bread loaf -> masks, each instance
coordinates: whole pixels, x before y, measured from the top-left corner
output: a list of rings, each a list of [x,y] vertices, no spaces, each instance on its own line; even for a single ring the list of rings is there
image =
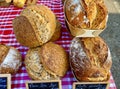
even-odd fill
[[[16,17],[13,21],[13,27],[16,38],[22,45],[30,47],[36,47],[42,45],[50,40],[53,35],[55,31],[56,25],[56,18],[53,12],[47,7],[43,5],[32,5],[27,7],[21,12],[20,16]]]
[[[100,0],[66,0],[65,7],[65,14],[67,19],[70,24],[74,26],[80,28],[82,28],[97,29],[95,30],[100,29],[104,29],[106,25],[107,17],[108,14],[107,9],[104,3]]]
[[[66,53],[62,47],[58,45],[51,42],[49,42],[40,47],[29,49],[25,58],[25,63],[26,69],[28,73],[28,74],[32,79],[37,80],[43,80],[58,79],[62,77],[66,74],[67,71],[69,66],[68,57]]]
[[[8,73],[13,74],[17,72],[22,63],[21,61],[22,61],[21,55],[20,54],[17,49],[13,48],[15,47],[10,47],[5,45],[1,45],[0,43],[0,72],[1,74],[5,74]]]
[[[81,81],[85,81],[90,82],[88,81],[97,82],[104,81],[108,81],[110,77],[110,70],[112,63],[110,51],[106,43],[99,37],[96,37],[92,38],[74,38],[71,43],[70,48],[70,60],[71,68],[74,74],[77,79],[77,80]]]
[[[81,35],[85,33],[86,32],[85,36],[84,37],[92,37],[88,35],[86,35],[88,31],[89,35],[91,31],[92,33],[92,30],[96,30],[94,31],[98,30],[100,32],[97,32],[97,35],[103,31],[101,30],[104,30],[106,26],[108,16],[108,12],[106,7],[103,1],[104,0],[66,0],[64,4],[64,11],[66,20],[69,27],[72,35],[75,36]],[[84,36],[80,36],[82,37]]]

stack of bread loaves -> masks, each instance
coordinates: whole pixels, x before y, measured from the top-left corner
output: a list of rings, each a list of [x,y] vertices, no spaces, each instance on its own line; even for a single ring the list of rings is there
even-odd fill
[[[43,5],[32,5],[27,7],[21,12],[20,16],[16,17],[13,21],[13,27],[16,38],[21,44],[25,46],[30,47],[25,58],[25,64],[28,74],[32,79],[37,80],[43,80],[58,79],[61,77],[63,77],[66,73],[69,67],[68,56],[64,49],[60,46],[50,41],[55,41],[60,37],[61,33],[60,28],[61,30],[61,25],[59,21],[57,19],[54,13],[47,7]]]
[[[98,36],[103,29],[105,29],[107,21],[108,14],[107,9],[105,5],[103,0],[66,0],[64,3],[65,20],[66,20],[68,28],[73,36],[77,36],[72,40],[70,47],[70,54],[69,52],[70,58],[70,63],[71,69],[77,80],[81,81],[85,81],[89,82],[89,81],[93,82],[108,81],[110,77],[110,70],[112,63],[110,51],[107,45],[103,40],[103,39]]]

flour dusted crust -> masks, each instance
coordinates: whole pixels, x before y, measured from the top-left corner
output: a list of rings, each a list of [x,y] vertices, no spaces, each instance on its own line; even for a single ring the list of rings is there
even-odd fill
[[[47,43],[41,47],[40,47],[29,49],[25,58],[25,63],[26,69],[28,73],[28,74],[32,79],[37,80],[46,80],[59,79],[59,78],[64,76],[67,71],[68,67],[68,60],[67,55],[63,49],[56,44],[52,43],[53,42],[48,42],[50,43]],[[58,53],[57,51],[58,49]],[[55,53],[57,54],[54,54]]]
[[[0,50],[1,48],[0,53],[1,53],[0,56],[0,73],[5,74],[3,73],[8,73],[13,74],[17,72],[22,63],[21,61],[22,61],[21,55],[20,54],[17,49],[16,49],[13,47],[9,47],[4,45],[0,45]]]
[[[20,16],[16,17],[13,21],[13,26],[14,32],[18,41],[23,45],[25,46],[32,47],[36,47],[42,45],[51,39],[51,38],[55,31],[56,25],[56,18],[53,12],[47,7],[43,5],[32,5],[27,7],[21,12]],[[33,41],[34,39],[34,43]]]
[[[77,28],[90,29],[97,30],[104,29],[106,26],[108,14],[108,12],[103,0],[66,0],[64,5],[64,9],[66,18],[71,25]]]
[[[71,44],[70,47],[70,60],[71,68],[76,78],[80,81],[90,81],[94,82],[97,81],[95,82],[104,81],[108,81],[110,77],[110,70],[112,63],[110,52],[109,48],[108,47],[104,41],[99,37],[95,37],[93,38],[75,38],[73,39]]]

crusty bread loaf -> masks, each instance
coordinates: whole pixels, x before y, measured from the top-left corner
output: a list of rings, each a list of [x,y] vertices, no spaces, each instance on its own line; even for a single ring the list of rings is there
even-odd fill
[[[70,47],[70,60],[71,68],[76,78],[80,81],[86,81],[90,82],[88,81],[97,82],[104,81],[108,81],[110,77],[110,70],[112,63],[110,52],[110,51],[106,43],[99,37],[96,37],[92,38],[75,38],[73,39],[71,44]]]
[[[104,0],[66,0],[65,5],[65,14],[66,18],[71,25],[77,27],[77,28],[92,29],[96,30],[99,29],[104,29],[106,25],[108,12],[107,13],[107,9],[103,1]]]
[[[22,63],[21,61],[22,61],[21,55],[20,54],[17,49],[16,49],[13,47],[11,47],[3,45],[0,44],[0,73],[4,74],[7,73],[13,74],[17,72]]]
[[[32,5],[27,7],[21,12],[20,16],[16,17],[13,21],[13,27],[15,35],[18,41],[19,42],[23,45],[25,46],[32,47],[36,47],[42,45],[48,41],[50,40],[53,35],[55,31],[56,25],[56,18],[53,12],[47,7],[43,5]]]
[[[41,49],[42,48],[39,47],[35,48],[29,49],[25,58],[25,66],[28,74],[30,78],[34,79],[35,80],[45,80],[49,79],[47,80],[54,79],[58,79],[59,77],[54,74],[51,74],[45,70],[44,66],[42,65],[41,58],[39,51],[41,51]]]
[[[37,80],[43,80],[58,79],[61,77],[63,77],[66,73],[68,69],[69,66],[68,57],[66,53],[62,47],[58,45],[51,42],[49,42],[40,47],[29,49],[25,58],[25,63],[26,69],[28,73],[28,74],[32,79]]]

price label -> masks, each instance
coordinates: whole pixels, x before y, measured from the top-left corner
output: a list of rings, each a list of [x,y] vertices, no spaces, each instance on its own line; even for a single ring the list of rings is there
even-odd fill
[[[26,89],[61,89],[61,81],[59,80],[50,80],[48,81],[30,81],[26,82]]]
[[[86,82],[82,83],[80,82],[75,82],[77,83],[73,83],[73,89],[108,89],[109,85],[109,83],[107,82]]]
[[[0,74],[0,89],[11,89],[11,75],[9,74]]]

